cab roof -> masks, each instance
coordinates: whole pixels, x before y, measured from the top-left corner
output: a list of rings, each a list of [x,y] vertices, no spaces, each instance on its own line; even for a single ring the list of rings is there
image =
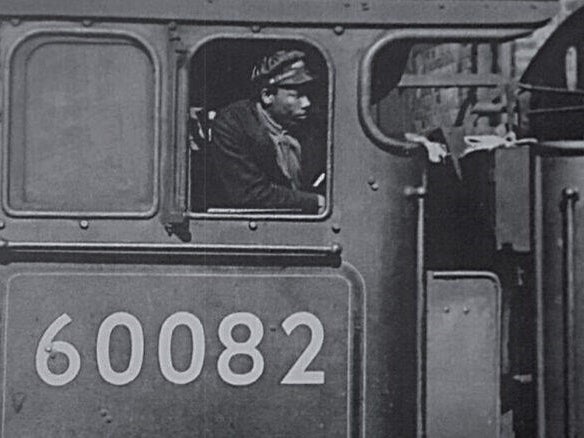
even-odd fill
[[[535,27],[544,23],[558,12],[558,2],[554,0],[527,1],[523,0],[452,0],[448,1],[434,0],[262,0],[45,0],[0,0],[0,17],[37,18],[63,18],[67,19],[84,18],[104,19],[161,20],[209,22],[235,22],[261,24],[324,25],[389,27],[409,24],[432,25],[501,25]]]

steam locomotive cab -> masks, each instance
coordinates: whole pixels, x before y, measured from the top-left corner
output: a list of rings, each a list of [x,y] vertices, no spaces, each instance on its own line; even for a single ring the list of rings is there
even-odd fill
[[[0,56],[3,74],[0,288],[2,292],[2,436],[326,436],[379,437],[504,435],[521,421],[523,431],[536,426],[533,411],[519,407],[536,396],[523,363],[541,351],[512,337],[524,329],[535,333],[535,317],[508,327],[522,301],[516,294],[541,283],[541,263],[532,277],[531,252],[541,247],[512,216],[513,197],[527,194],[492,184],[488,171],[502,151],[491,152],[485,140],[504,137],[515,129],[513,88],[506,78],[507,42],[526,35],[549,20],[557,8],[550,2],[327,2],[247,1],[244,8],[237,0],[170,2],[87,2],[47,1],[37,5],[7,0],[0,8]],[[250,69],[258,57],[281,48],[302,50],[317,80],[311,92],[312,116],[304,131],[318,147],[303,151],[303,178],[326,202],[319,214],[275,208],[245,208],[213,201],[217,187],[209,157],[215,116],[225,105],[250,95]],[[500,159],[508,179],[527,162],[522,154],[515,161]],[[541,302],[533,298],[529,315],[542,315]]]

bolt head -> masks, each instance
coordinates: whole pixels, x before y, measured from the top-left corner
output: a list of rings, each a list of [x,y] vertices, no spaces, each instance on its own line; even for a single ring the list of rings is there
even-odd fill
[[[337,243],[333,243],[332,246],[332,253],[336,255],[340,255],[343,249],[341,244]]]

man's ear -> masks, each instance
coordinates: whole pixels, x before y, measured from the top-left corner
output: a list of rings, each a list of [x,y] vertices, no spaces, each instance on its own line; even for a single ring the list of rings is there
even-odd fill
[[[272,104],[275,96],[271,90],[267,88],[263,88],[260,93],[260,95],[261,101],[264,106],[268,106]]]

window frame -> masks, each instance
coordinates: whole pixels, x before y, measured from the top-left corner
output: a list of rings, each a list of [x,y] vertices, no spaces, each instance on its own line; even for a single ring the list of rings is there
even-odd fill
[[[187,76],[191,78],[190,66],[194,55],[208,43],[219,40],[230,40],[247,41],[251,44],[258,41],[271,41],[298,42],[312,47],[317,51],[326,65],[328,82],[327,97],[327,119],[326,159],[325,174],[326,181],[325,204],[325,210],[319,214],[291,213],[276,213],[277,209],[257,209],[261,212],[249,212],[256,209],[243,208],[225,209],[225,212],[195,212],[190,210],[190,194],[192,189],[190,174],[190,153],[187,146],[186,129],[177,125],[176,129],[177,135],[181,137],[181,147],[177,148],[178,155],[177,160],[185,157],[187,164],[181,171],[186,173],[183,177],[186,182],[185,192],[184,219],[189,220],[253,220],[284,221],[311,222],[324,220],[331,214],[333,202],[333,138],[335,73],[332,59],[324,47],[314,40],[304,36],[281,34],[244,35],[232,33],[218,33],[206,37],[202,39],[188,49],[185,64],[189,66]],[[188,108],[182,108],[178,110],[179,122],[185,126],[188,121]],[[179,85],[178,89],[189,94],[190,88],[190,80],[185,88]],[[184,101],[184,96],[178,96],[177,102]],[[178,174],[176,179],[181,180]],[[180,150],[184,148],[184,154]]]
[[[3,99],[4,111],[4,131],[2,135],[3,144],[2,149],[2,208],[8,216],[18,218],[41,218],[54,219],[73,218],[96,219],[149,219],[155,216],[160,210],[160,194],[161,140],[160,115],[162,92],[162,64],[156,50],[147,40],[135,32],[119,29],[96,29],[74,28],[61,29],[47,28],[36,28],[19,37],[8,49],[4,69]],[[92,38],[99,39],[126,40],[133,44],[146,55],[152,64],[154,86],[152,116],[153,123],[152,166],[152,202],[147,211],[60,211],[22,210],[13,208],[9,203],[10,167],[9,163],[12,113],[11,103],[12,97],[11,85],[17,72],[14,71],[19,49],[35,38],[46,38],[45,42],[40,40],[39,45],[50,44],[52,38],[59,40],[68,37],[75,39],[87,38],[90,42]]]
[[[501,42],[529,35],[530,31],[525,29],[511,28],[495,29],[491,28],[473,29],[461,28],[449,29],[411,28],[390,31],[374,43],[366,52],[362,58],[359,68],[358,91],[358,112],[360,123],[364,132],[369,139],[383,150],[399,156],[410,156],[418,153],[423,149],[422,145],[401,140],[385,135],[376,123],[371,112],[371,94],[373,71],[372,67],[376,56],[387,44],[404,40],[424,42],[448,43]],[[481,86],[478,80],[476,86]],[[399,83],[396,88],[400,87]]]

